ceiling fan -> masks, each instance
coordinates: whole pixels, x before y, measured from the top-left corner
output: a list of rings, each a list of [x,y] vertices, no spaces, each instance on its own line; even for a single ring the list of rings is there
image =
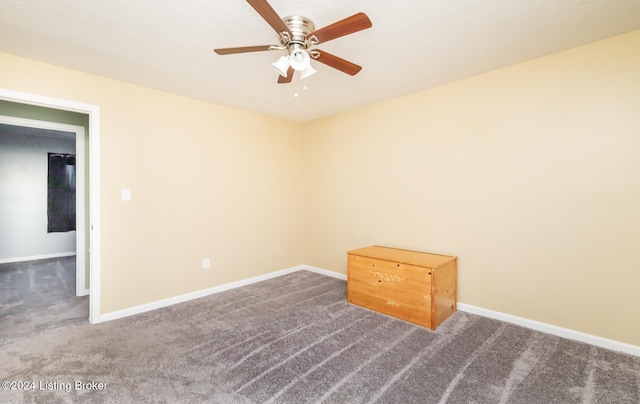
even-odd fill
[[[324,51],[311,48],[319,44],[371,27],[372,23],[364,13],[358,13],[317,30],[310,19],[300,16],[289,16],[281,19],[266,0],[246,0],[277,33],[280,41],[280,45],[264,45],[213,49],[219,55],[275,50],[286,51],[287,56],[283,56],[271,65],[279,72],[278,83],[288,83],[292,81],[295,71],[300,71],[302,80],[316,72],[310,64],[311,58],[352,76],[358,73],[362,67]]]

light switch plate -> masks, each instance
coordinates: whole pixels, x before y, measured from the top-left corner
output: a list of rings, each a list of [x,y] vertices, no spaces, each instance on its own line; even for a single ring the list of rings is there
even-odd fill
[[[132,197],[131,190],[132,189],[125,188],[121,189],[121,200],[124,201],[131,201]]]

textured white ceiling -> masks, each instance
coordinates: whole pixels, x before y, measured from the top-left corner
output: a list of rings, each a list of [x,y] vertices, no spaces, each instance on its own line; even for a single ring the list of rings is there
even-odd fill
[[[393,2],[386,0],[271,0],[270,4],[280,16],[302,15],[311,19],[320,28],[358,12],[367,13],[374,27],[323,44],[319,48],[363,66],[363,70],[353,77],[314,61],[317,74],[307,79],[309,89],[299,98],[292,97],[294,84],[276,84],[277,74],[270,66],[281,54],[277,51],[219,56],[213,52],[213,48],[277,44],[278,36],[245,0],[0,0],[0,51],[192,97],[300,122],[307,121],[378,101],[403,95],[640,28],[640,0],[405,0]]]

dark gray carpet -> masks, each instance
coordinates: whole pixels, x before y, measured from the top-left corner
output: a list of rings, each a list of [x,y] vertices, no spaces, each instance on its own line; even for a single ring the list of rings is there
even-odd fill
[[[35,391],[0,391],[0,402],[61,402],[276,403],[640,403],[640,359],[458,311],[435,332],[345,303],[346,282],[304,271],[140,315],[96,325],[88,324],[88,299],[73,297],[73,278],[62,269],[72,264],[72,258],[33,263],[0,265],[0,380],[35,382]],[[102,382],[104,389],[76,390],[76,382]]]

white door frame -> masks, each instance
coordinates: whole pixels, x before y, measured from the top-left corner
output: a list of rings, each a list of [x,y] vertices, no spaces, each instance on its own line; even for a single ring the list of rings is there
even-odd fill
[[[53,122],[0,115],[0,123],[18,126],[75,133],[76,174],[76,245],[75,249],[76,257],[76,296],[83,296],[89,294],[89,290],[85,286],[86,263],[85,258],[86,245],[85,232],[86,225],[85,216],[86,209],[85,192],[85,128],[81,126]]]
[[[89,216],[90,223],[89,231],[90,271],[89,322],[94,323],[101,323],[100,314],[100,207],[100,110],[98,106],[15,91],[0,88],[0,99],[12,102],[32,105],[87,114],[89,118]],[[84,251],[84,244],[82,249],[77,248],[77,252]],[[84,144],[81,150],[84,154]],[[80,239],[79,232],[76,239]],[[78,149],[78,141],[75,145]],[[82,195],[84,202],[84,191]],[[84,232],[84,225],[81,230]],[[82,242],[84,243],[84,236]]]

